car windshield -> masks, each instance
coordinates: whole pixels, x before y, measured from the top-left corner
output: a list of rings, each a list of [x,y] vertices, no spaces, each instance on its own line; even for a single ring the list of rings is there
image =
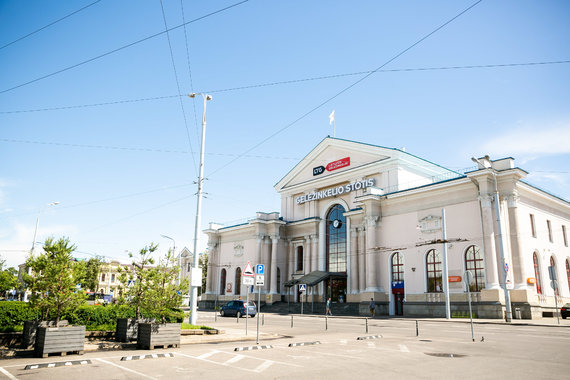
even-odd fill
[[[244,306],[256,306],[251,302],[244,302]]]

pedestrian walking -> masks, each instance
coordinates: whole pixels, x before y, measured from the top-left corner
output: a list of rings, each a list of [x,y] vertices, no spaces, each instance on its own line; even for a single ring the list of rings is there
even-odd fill
[[[372,297],[369,304],[369,308],[371,317],[374,317],[375,311],[375,303]]]
[[[331,298],[329,297],[326,303],[326,310],[325,315],[329,315],[332,316],[331,307]]]

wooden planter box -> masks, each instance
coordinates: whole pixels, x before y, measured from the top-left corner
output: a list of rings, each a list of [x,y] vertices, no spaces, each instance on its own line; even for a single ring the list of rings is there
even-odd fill
[[[68,353],[84,354],[85,330],[85,326],[48,327],[43,327],[39,326],[37,329],[35,348],[35,356],[44,358],[48,356],[48,354],[57,353],[64,357]]]
[[[55,321],[24,321],[24,324],[22,336],[22,343],[21,347],[24,349],[34,349],[35,345],[36,337],[36,332],[38,327],[56,327]],[[68,320],[61,320],[57,326],[58,327],[63,327],[68,325]]]
[[[155,319],[140,319],[138,320],[134,319],[130,319],[122,318],[117,320],[115,335],[115,339],[120,342],[129,342],[137,339],[138,329],[138,323],[151,323],[155,322]]]
[[[179,347],[180,345],[181,327],[181,323],[168,323],[164,324],[150,323],[139,323],[138,327],[137,348],[142,349],[153,349],[157,346],[161,346],[165,348],[168,346]]]

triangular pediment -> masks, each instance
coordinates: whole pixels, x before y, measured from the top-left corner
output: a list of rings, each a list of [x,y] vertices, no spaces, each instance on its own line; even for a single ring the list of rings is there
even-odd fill
[[[299,185],[309,183],[313,181],[321,180],[331,176],[338,176],[344,173],[354,171],[365,166],[390,159],[397,154],[398,150],[340,139],[328,137],[323,140],[284,177],[275,185],[276,190],[280,192]]]

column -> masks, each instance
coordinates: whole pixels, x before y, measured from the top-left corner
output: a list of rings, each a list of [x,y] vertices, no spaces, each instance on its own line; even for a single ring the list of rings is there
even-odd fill
[[[349,256],[350,268],[349,276],[350,282],[350,294],[358,294],[359,278],[358,253],[358,244],[357,240],[358,236],[356,228],[350,228],[350,242],[351,240]]]
[[[206,294],[214,294],[215,290],[213,286],[214,276],[215,271],[213,265],[217,260],[216,243],[208,243],[209,250],[208,251],[209,253],[207,269],[206,282]],[[181,265],[187,266],[185,262]]]
[[[318,235],[312,235],[310,236],[311,240],[311,271],[315,271],[318,270]]]
[[[303,270],[305,274],[306,274],[310,273],[310,269],[311,245],[310,236],[305,236],[304,252],[303,257],[303,262],[304,260],[303,266]]]
[[[294,264],[295,256],[295,248],[293,243],[291,239],[287,239],[288,249],[288,265],[287,276],[286,280],[289,281],[291,280],[295,270],[295,262]]]
[[[256,263],[252,264],[255,266],[255,264],[261,264],[262,262],[262,245],[264,237],[265,236],[260,234],[256,236],[257,249],[256,258]]]
[[[271,239],[269,236],[265,236],[264,239],[262,258],[262,264],[264,264],[265,270],[265,276],[264,278],[265,282],[264,289],[265,293],[270,293],[270,289],[271,279],[273,274],[270,268],[271,262]]]
[[[277,294],[277,251],[279,239],[278,235],[271,238],[272,247],[271,248],[271,255],[270,286],[270,294]]]
[[[527,285],[525,279],[524,255],[522,251],[522,246],[520,236],[518,213],[518,204],[517,204],[519,197],[517,193],[513,192],[507,196],[509,227],[511,251],[512,268],[514,287],[516,289],[527,289]]]
[[[374,249],[376,246],[376,227],[379,217],[377,216],[366,216],[365,218],[367,230],[366,231],[366,292],[376,292],[380,291],[377,281],[377,276],[376,257],[377,253]]]
[[[366,270],[365,259],[366,255],[365,236],[365,230],[363,226],[357,229],[358,248],[357,246],[358,262],[358,272],[359,270],[358,286],[359,292],[363,292],[366,287]]]
[[[326,251],[325,253],[326,247],[326,220],[321,219],[319,223],[319,233],[318,238],[319,242],[318,253],[318,270],[322,271],[326,271]]]
[[[495,242],[494,221],[492,207],[492,200],[493,198],[490,194],[479,196],[481,206],[483,235],[486,276],[486,288],[491,289],[500,289],[498,279],[497,262],[497,258]]]

